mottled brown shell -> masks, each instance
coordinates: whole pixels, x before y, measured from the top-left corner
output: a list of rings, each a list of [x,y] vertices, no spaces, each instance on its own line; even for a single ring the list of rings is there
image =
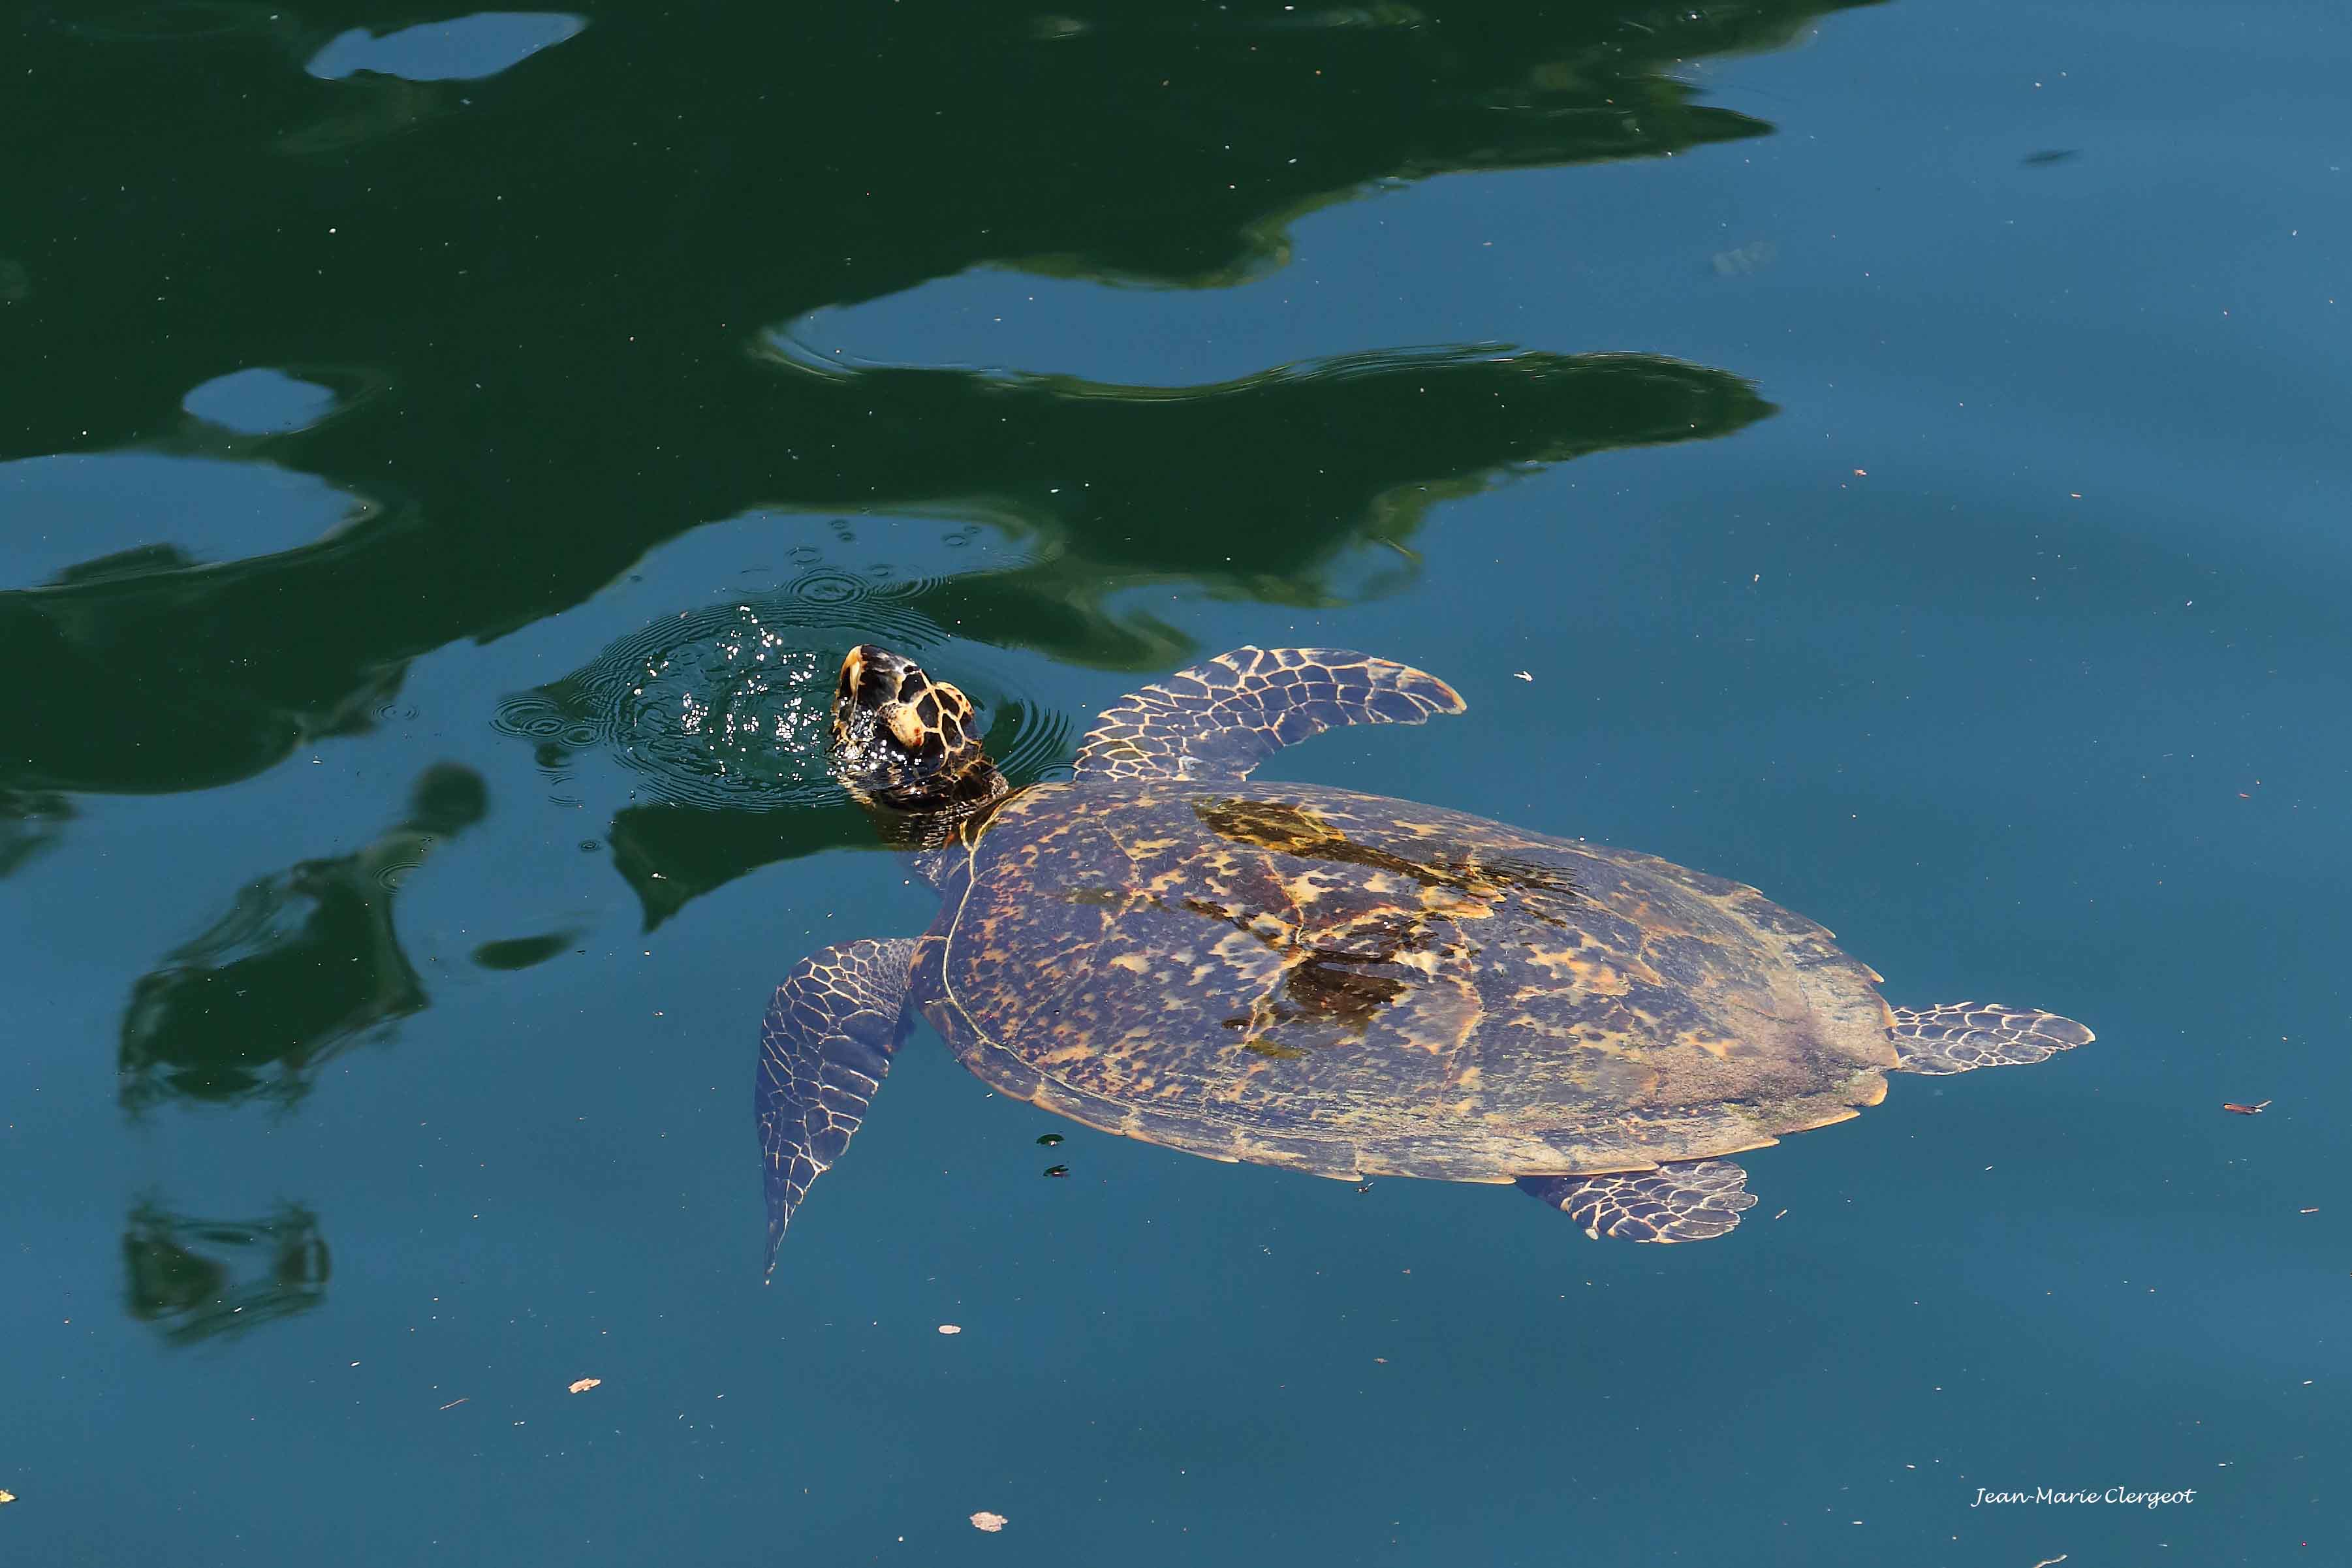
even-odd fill
[[[967,1067],[999,1089],[1096,1127],[1206,1155],[1290,1166],[1334,1177],[1390,1174],[1476,1182],[1633,1170],[1752,1149],[1877,1103],[1896,1058],[1874,973],[1832,946],[1829,932],[1742,886],[1639,854],[1550,837],[1459,813],[1328,788],[1286,784],[1142,782],[1036,785],[965,833],[967,859],[915,962],[914,998]]]

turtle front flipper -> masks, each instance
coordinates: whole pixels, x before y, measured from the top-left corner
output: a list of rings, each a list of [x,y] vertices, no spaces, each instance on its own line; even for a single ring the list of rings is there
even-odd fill
[[[889,1068],[890,1057],[911,1027],[911,1012],[904,1005],[916,941],[866,939],[825,947],[803,961],[778,988],[763,1020],[755,1097],[768,1223],[766,1262],[770,1273],[784,1231],[814,1179],[840,1158]]]
[[[2094,1032],[2078,1022],[2045,1012],[1967,1003],[1927,1009],[1892,1008],[1895,1023],[1887,1032],[1898,1053],[1896,1069],[1929,1075],[1947,1075],[1990,1066],[2032,1064],[2095,1039]]]
[[[1548,1205],[1559,1208],[1592,1237],[1667,1243],[1709,1239],[1728,1232],[1758,1200],[1745,1190],[1746,1172],[1723,1159],[1664,1164],[1650,1171],[1583,1177],[1528,1177],[1518,1180],[1520,1188]]]
[[[1075,769],[1078,782],[1156,779],[1240,781],[1273,752],[1336,726],[1352,723],[1419,723],[1433,714],[1461,712],[1466,705],[1447,683],[1415,668],[1354,651],[1243,647],[1134,692],[1103,713],[1080,747]]]

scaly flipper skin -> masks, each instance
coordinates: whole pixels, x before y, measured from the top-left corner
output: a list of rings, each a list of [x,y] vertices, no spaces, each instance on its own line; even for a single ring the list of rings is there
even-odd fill
[[[1163,779],[1240,781],[1274,752],[1335,726],[1361,722],[1420,723],[1433,714],[1461,712],[1465,703],[1448,684],[1416,668],[1349,650],[1243,647],[1134,692],[1103,713],[1080,747],[1076,764],[1076,781]]]
[[[2060,1051],[2090,1042],[2095,1036],[2080,1023],[2044,1012],[1965,1003],[1927,1009],[1892,1008],[1895,1022],[1887,1032],[1898,1053],[1897,1070],[1943,1076],[1985,1067],[2037,1063]]]
[[[1663,1165],[1652,1171],[1585,1177],[1522,1177],[1517,1185],[1538,1199],[1560,1210],[1584,1229],[1588,1237],[1666,1243],[1710,1239],[1730,1231],[1757,1199],[1743,1189],[1747,1173],[1738,1165],[1719,1159]]]
[[[783,1233],[812,1183],[841,1156],[912,1023],[904,1000],[916,942],[911,939],[864,940],[825,947],[803,961],[780,985],[763,1020],[755,1098],[768,1218],[767,1268],[771,1273]]]

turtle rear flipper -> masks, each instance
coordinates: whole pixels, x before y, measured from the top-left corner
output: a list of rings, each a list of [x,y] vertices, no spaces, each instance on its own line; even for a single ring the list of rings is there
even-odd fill
[[[812,1183],[841,1156],[912,1024],[905,1001],[915,941],[866,939],[823,948],[802,962],[779,987],[763,1020],[754,1102],[763,1157],[763,1183],[768,1219],[767,1268],[771,1273],[783,1233]]]
[[[1591,1237],[1667,1243],[1709,1239],[1728,1232],[1758,1200],[1745,1190],[1746,1172],[1736,1164],[1720,1159],[1664,1164],[1651,1171],[1580,1177],[1528,1177],[1518,1180],[1522,1190],[1566,1214]]]
[[[1261,649],[1244,646],[1134,692],[1103,713],[1080,747],[1075,774],[1079,783],[1140,779],[1240,781],[1274,752],[1337,725],[1370,722],[1419,723],[1433,714],[1461,712],[1465,703],[1447,683],[1415,668],[1358,652],[1311,648]]]
[[[1895,1022],[1887,1032],[1898,1053],[1897,1069],[1929,1075],[1946,1075],[1990,1066],[2032,1064],[2095,1038],[2092,1031],[2078,1022],[2044,1012],[1966,1003],[1927,1009],[1892,1008]]]

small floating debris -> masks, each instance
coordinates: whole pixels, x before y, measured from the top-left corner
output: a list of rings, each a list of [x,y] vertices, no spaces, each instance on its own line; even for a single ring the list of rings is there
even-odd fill
[[[2315,1214],[2321,1211],[2317,1206],[2301,1208],[2298,1212],[2305,1215]]]
[[[1069,1167],[1066,1164],[1055,1164],[1045,1168],[1042,1174],[1050,1178],[1066,1178],[1069,1173]]]
[[[991,1511],[982,1510],[970,1515],[970,1521],[976,1530],[992,1533],[1002,1531],[1008,1521],[1005,1517]]]
[[[1372,1190],[1374,1184],[1370,1179],[1356,1184],[1355,1190],[1359,1194],[1368,1194]]]
[[[441,1411],[445,1411],[468,1402],[470,1396],[462,1396],[437,1408]]]
[[[958,1335],[963,1331],[960,1325],[951,1323],[942,1323],[937,1326],[937,1332],[941,1335]]]
[[[568,1391],[573,1394],[583,1394],[600,1385],[601,1379],[591,1377],[577,1380],[568,1384]]]
[[[1055,1146],[1065,1141],[1063,1134],[1050,1132],[1038,1137],[1035,1141],[1038,1145],[1047,1147]]]
[[[0,1489],[0,1506],[14,1502],[16,1500],[15,1494]]]
[[[1530,671],[1521,670],[1514,673],[1515,678],[1531,683],[1534,679]]]
[[[2262,1101],[2253,1103],[2224,1102],[2222,1108],[2225,1111],[2243,1115],[2254,1115],[2262,1113],[2273,1101],[2267,1099]]]

